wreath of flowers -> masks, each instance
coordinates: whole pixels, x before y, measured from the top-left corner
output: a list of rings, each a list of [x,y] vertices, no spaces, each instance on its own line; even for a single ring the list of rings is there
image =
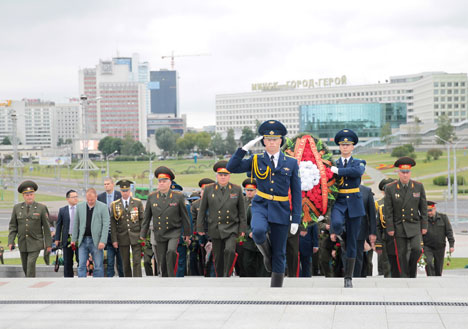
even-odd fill
[[[297,159],[299,163],[299,168],[301,179],[302,201],[302,222],[305,228],[312,221],[318,222],[318,217],[326,214],[328,209],[334,204],[338,191],[336,181],[333,174],[330,169],[332,165],[332,154],[321,140],[307,133],[297,135],[294,139],[288,139],[283,147],[283,152]]]

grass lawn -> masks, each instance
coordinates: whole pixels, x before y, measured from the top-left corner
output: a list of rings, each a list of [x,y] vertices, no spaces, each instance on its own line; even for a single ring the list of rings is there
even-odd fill
[[[63,197],[44,194],[36,193],[35,198],[36,201],[39,202],[55,201],[59,201],[63,200]],[[4,190],[0,192],[0,200],[6,202],[4,203],[9,203],[13,202],[14,198],[14,192],[10,190]],[[18,195],[18,199],[21,203],[23,200],[21,195]],[[1,197],[2,192],[3,194],[3,200]],[[8,206],[11,207],[11,204]]]
[[[444,269],[449,270],[457,269],[461,269],[466,268],[464,267],[468,265],[468,258],[453,258],[452,256],[451,261],[451,262],[449,266],[447,266],[447,259],[445,259],[444,265]]]

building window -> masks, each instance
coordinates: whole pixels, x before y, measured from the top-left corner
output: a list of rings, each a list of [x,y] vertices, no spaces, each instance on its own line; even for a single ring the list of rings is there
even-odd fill
[[[439,83],[438,82],[434,82],[434,86],[436,89],[439,85]]]

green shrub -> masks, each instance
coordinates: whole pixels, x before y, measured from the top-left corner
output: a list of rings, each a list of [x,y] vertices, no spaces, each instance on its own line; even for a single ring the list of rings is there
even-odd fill
[[[440,156],[442,156],[443,153],[442,150],[438,149],[429,149],[427,152],[426,158],[430,161],[432,157],[434,160],[438,160]]]
[[[415,158],[414,147],[410,144],[406,144],[401,146],[400,146],[393,149],[391,155],[393,157],[398,157],[408,156],[414,158]]]
[[[448,185],[448,181],[447,176],[438,176],[433,179],[433,184],[439,186],[446,186]],[[462,176],[457,176],[457,184],[460,185],[465,185],[466,183],[466,181],[464,177]],[[450,179],[452,185],[454,182],[454,176],[451,176]]]

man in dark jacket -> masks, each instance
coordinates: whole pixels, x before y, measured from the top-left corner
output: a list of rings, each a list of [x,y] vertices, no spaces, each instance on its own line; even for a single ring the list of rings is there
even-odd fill
[[[449,242],[449,250],[450,254],[454,252],[454,245],[455,241],[451,224],[446,214],[441,213],[436,210],[435,202],[431,201],[427,201],[428,209],[428,227],[427,234],[423,237],[424,245],[424,253],[426,257],[426,272],[428,276],[441,276],[442,274],[446,244],[447,239]]]

